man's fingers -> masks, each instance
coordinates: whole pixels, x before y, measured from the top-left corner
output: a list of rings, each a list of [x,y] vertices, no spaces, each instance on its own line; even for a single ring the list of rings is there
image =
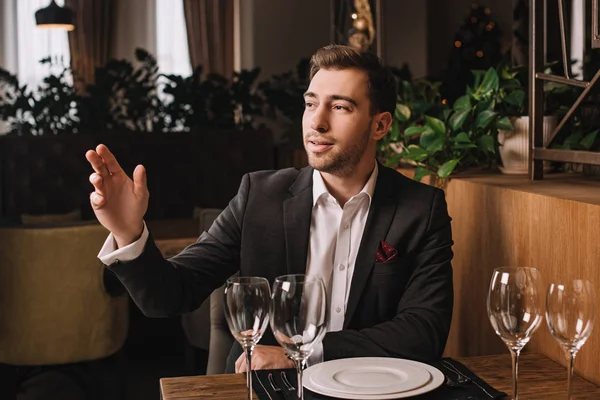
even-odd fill
[[[90,202],[93,208],[97,209],[98,208],[102,207],[105,203],[105,197],[96,192],[92,192],[90,195]]]
[[[147,192],[147,179],[146,170],[143,165],[138,165],[135,169],[133,174],[134,188],[135,193],[142,198]]]
[[[92,173],[89,178],[90,182],[93,185],[96,192],[103,196],[105,195],[103,182],[103,178],[98,174],[96,173]]]
[[[98,154],[98,153],[90,149],[86,154],[86,158],[93,168],[95,172],[101,176],[108,176],[109,172],[102,158]]]
[[[102,159],[110,172],[110,173],[114,174],[122,172],[122,168],[121,167],[114,156],[110,151],[104,144],[101,144],[96,147],[96,152]]]

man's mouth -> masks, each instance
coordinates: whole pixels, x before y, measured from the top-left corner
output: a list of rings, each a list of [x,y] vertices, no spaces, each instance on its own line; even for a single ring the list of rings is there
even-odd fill
[[[329,150],[333,145],[333,143],[325,140],[319,139],[315,139],[313,140],[309,140],[308,143],[308,147],[310,151],[317,153],[323,152]]]

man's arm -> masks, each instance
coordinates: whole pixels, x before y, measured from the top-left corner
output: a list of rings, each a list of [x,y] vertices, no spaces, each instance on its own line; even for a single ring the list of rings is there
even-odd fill
[[[128,290],[136,304],[145,315],[152,317],[166,317],[192,311],[199,307],[205,299],[229,277],[236,273],[240,267],[240,250],[242,223],[250,187],[249,175],[244,175],[238,193],[215,221],[209,231],[202,234],[196,243],[189,246],[176,256],[167,260],[163,258],[150,234],[142,254],[134,260],[126,262],[116,262],[109,267],[114,272]]]
[[[414,270],[397,308],[397,315],[391,320],[363,330],[345,330],[327,333],[323,341],[324,359],[328,360],[342,358],[368,356],[376,356],[399,357],[426,361],[440,358],[444,350],[449,332],[452,317],[453,301],[453,284],[451,262],[453,255],[451,226],[443,191],[438,190],[434,197],[426,233],[414,257]]]

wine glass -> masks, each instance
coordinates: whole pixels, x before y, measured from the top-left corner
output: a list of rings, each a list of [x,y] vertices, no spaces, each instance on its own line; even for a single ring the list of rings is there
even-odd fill
[[[579,279],[559,284],[553,283],[549,286],[546,299],[546,321],[552,335],[559,344],[565,351],[569,359],[568,384],[568,395],[567,399],[571,399],[573,368],[576,354],[584,344],[592,331],[595,317],[595,293],[594,286],[588,281]]]
[[[284,348],[287,355],[294,363],[297,371],[298,382],[297,399],[303,400],[303,391],[302,374],[308,358],[313,351],[315,344],[320,343],[326,333],[327,317],[327,300],[324,282],[320,277],[300,274],[296,275],[286,275],[276,278],[273,287],[271,328],[278,343]]]
[[[251,360],[253,349],[262,337],[268,325],[270,309],[270,284],[265,278],[255,277],[232,277],[227,280],[224,289],[224,297],[225,303],[224,310],[229,329],[234,337],[240,344],[244,350],[246,357],[246,364],[247,370],[246,375],[248,390],[248,399],[251,400],[253,395],[252,383]]]
[[[488,316],[494,330],[507,346],[511,354],[512,360],[513,382],[513,399],[518,400],[518,358],[521,351],[541,324],[543,317],[543,288],[540,271],[534,268],[518,267],[503,267],[494,269],[487,298],[487,306]]]

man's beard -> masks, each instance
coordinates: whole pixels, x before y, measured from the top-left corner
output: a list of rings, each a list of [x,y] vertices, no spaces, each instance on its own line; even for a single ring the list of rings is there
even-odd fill
[[[341,177],[352,174],[356,166],[366,151],[370,140],[371,134],[370,130],[366,130],[357,142],[350,145],[350,147],[339,151],[333,154],[335,147],[324,154],[314,153],[307,152],[309,165],[318,171]]]

